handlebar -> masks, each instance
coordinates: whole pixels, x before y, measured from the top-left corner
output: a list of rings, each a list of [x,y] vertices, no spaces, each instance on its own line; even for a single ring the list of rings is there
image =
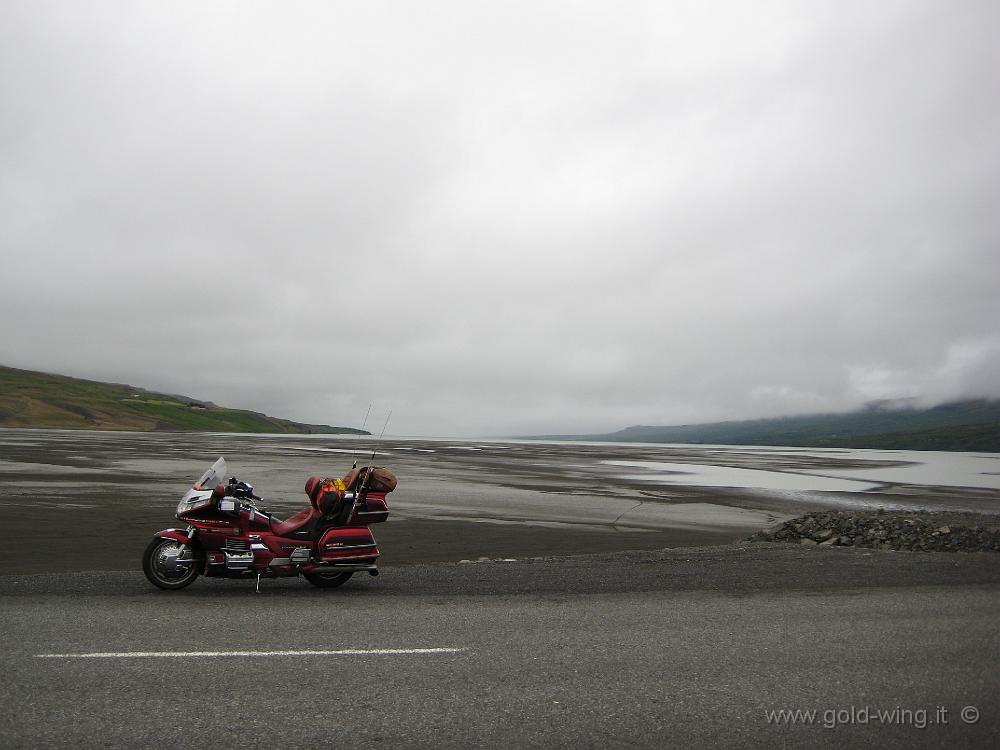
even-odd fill
[[[238,480],[235,476],[230,478],[226,490],[226,495],[228,496],[250,500],[252,502],[264,499],[253,492],[253,486],[241,480]]]

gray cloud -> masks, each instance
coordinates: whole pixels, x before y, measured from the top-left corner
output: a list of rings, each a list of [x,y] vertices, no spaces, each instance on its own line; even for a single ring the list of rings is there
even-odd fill
[[[0,258],[0,362],[130,382],[311,421],[357,423],[371,400],[394,411],[393,432],[490,434],[613,429],[632,423],[670,423],[849,408],[874,397],[907,396],[929,401],[1000,393],[998,218],[992,201],[1000,192],[1000,115],[995,84],[1000,62],[992,37],[1000,12],[995,3],[505,3],[67,3],[7,3],[0,12]]]

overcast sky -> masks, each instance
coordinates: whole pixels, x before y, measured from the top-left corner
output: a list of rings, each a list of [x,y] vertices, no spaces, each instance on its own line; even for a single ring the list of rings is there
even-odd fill
[[[391,433],[465,436],[613,430],[632,424],[667,424],[848,409],[877,398],[915,397],[926,402],[1000,393],[1000,2],[797,2],[178,2],[1,0],[0,16],[0,363],[138,385],[311,422],[359,425],[371,401],[375,431],[392,408]]]

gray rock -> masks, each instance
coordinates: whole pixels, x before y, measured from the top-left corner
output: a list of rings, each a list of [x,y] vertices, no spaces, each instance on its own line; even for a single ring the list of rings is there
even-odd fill
[[[1000,551],[1000,528],[977,526],[973,528],[960,527],[951,523],[941,526],[941,514],[913,512],[881,511],[844,511],[809,513],[753,535],[752,540],[797,542],[806,545],[821,543],[825,546],[853,546],[899,550],[946,551]]]

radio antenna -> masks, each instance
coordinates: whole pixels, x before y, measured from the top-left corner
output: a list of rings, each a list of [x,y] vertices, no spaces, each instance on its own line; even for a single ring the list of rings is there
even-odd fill
[[[369,406],[362,424],[361,431],[363,433],[372,409],[373,403],[370,401]],[[354,453],[352,456],[352,469],[357,468],[357,451],[359,444],[356,440]],[[359,436],[360,439],[360,433]]]
[[[374,461],[378,446],[382,439],[386,430],[388,424],[391,417],[392,411],[390,410],[387,416],[383,427],[378,439],[377,440],[373,449],[371,461]]]
[[[363,479],[359,487],[358,496],[362,495],[373,468],[373,463],[377,452],[378,446],[381,441],[391,417],[392,411],[390,410],[386,418],[384,425],[380,434],[374,445],[371,458]]]

